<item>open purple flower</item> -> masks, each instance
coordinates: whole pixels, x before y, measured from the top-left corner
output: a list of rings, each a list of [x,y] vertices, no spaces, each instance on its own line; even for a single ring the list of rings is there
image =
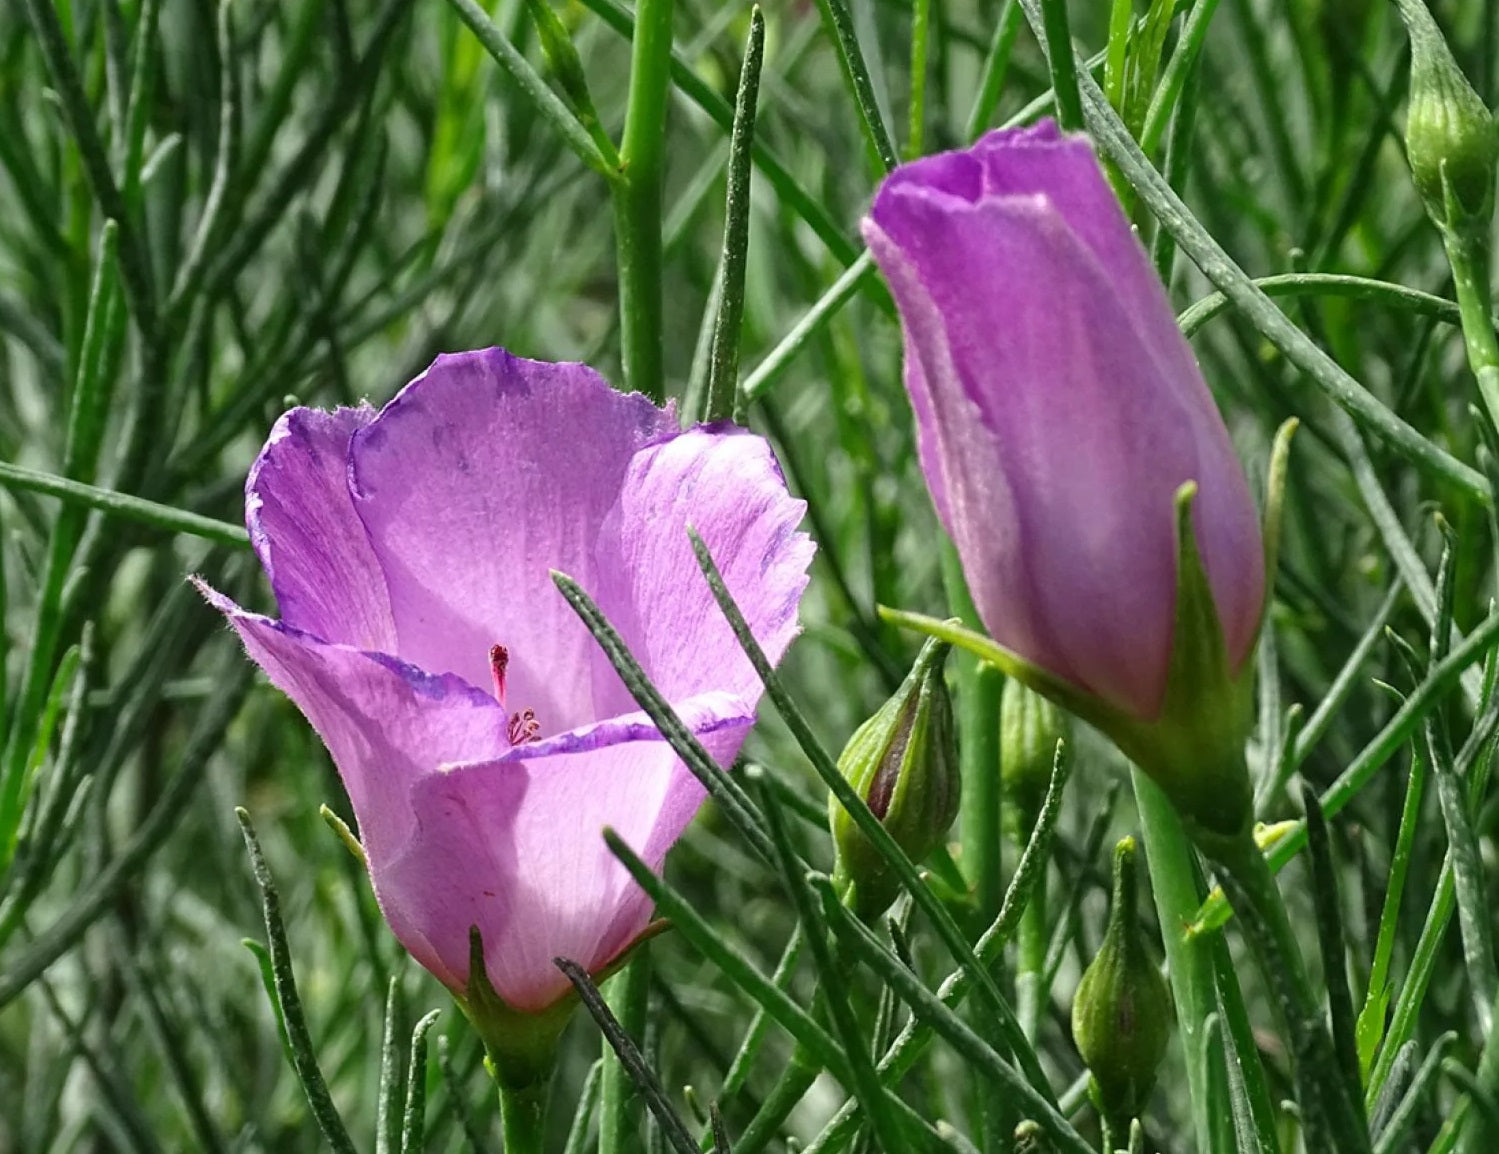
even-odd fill
[[[699,808],[704,792],[635,703],[549,577],[557,569],[576,577],[615,624],[650,677],[718,761],[729,763],[752,725],[761,687],[694,562],[686,527],[703,536],[766,652],[777,660],[792,639],[813,545],[798,529],[804,503],[792,499],[765,440],[729,426],[678,431],[674,416],[638,396],[620,395],[585,365],[536,363],[493,349],[441,357],[383,409],[293,410],[279,420],[246,483],[248,530],[280,604],[281,621],[250,613],[208,590],[271,681],[296,702],[328,746],[350,796],[379,903],[393,931],[415,958],[462,998],[469,988],[470,928],[481,931],[487,981],[509,1008],[543,1012],[570,989],[552,959],[566,955],[596,973],[616,959],[648,924],[649,901],[608,852],[599,833],[608,824],[656,866]]]
[[[1177,604],[1174,494],[1185,481],[1198,483],[1192,522],[1234,673],[1241,669],[1257,638],[1264,596],[1263,554],[1256,512],[1226,430],[1163,291],[1083,136],[1062,136],[1048,120],[1030,129],[990,133],[969,150],[933,156],[899,168],[881,186],[863,229],[897,300],[906,337],[906,381],[917,419],[922,464],[940,516],[959,550],[979,613],[995,640],[1053,675],[1141,720],[1158,716],[1166,693]]]

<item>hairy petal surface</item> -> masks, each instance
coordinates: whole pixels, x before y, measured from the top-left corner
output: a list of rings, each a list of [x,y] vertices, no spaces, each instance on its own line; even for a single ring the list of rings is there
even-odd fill
[[[278,420],[248,476],[246,487],[246,520],[252,543],[270,580],[285,624],[329,641],[365,649],[394,652],[395,631],[386,584],[362,522],[355,513],[348,483],[348,456],[351,437],[375,418],[374,409],[363,406],[327,412],[304,408],[291,409]]]

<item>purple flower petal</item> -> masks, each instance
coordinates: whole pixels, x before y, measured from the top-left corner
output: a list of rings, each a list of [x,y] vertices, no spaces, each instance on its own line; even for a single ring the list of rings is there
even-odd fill
[[[330,751],[350,798],[367,856],[373,863],[396,851],[413,833],[414,820],[408,795],[417,781],[445,762],[500,756],[510,748],[505,736],[506,713],[492,697],[449,675],[433,676],[389,656],[322,641],[283,623],[244,610],[201,582],[199,588],[237,631],[251,656],[272,682],[298,705]]]
[[[650,918],[650,902],[604,845],[601,831],[610,826],[655,869],[692,818],[703,799],[703,790],[641,714],[593,726],[585,741],[519,748],[499,760],[452,766],[422,779],[410,795],[417,831],[399,855],[371,864],[372,877],[387,921],[415,958],[457,992],[468,978],[469,926],[478,925],[484,942],[487,974],[494,989],[512,1008],[540,1011],[569,988],[551,960],[564,955],[597,973],[642,931]],[[742,702],[721,693],[679,703],[678,712],[721,764],[731,762],[754,717]]]
[[[596,645],[551,583],[550,570],[565,570],[587,588],[597,585],[593,541],[636,451],[676,431],[671,416],[641,397],[617,394],[587,366],[533,362],[492,349],[441,357],[353,438],[350,463],[355,502],[389,587],[400,657],[427,670],[457,674],[477,686],[490,685],[488,653],[494,643],[508,648],[510,707],[533,707],[547,733],[594,720],[590,672]]]
[[[1257,520],[1226,431],[1156,284],[1140,287],[1151,273],[1137,242],[1109,224],[1123,219],[1100,177],[1090,151],[1047,130],[1013,144],[992,140],[971,152],[910,165],[882,187],[864,231],[900,305],[907,346],[907,383],[916,413],[923,464],[941,517],[958,546],[981,616],[995,639],[1037,664],[1137,716],[1153,717],[1164,693],[1175,611],[1174,491],[1185,480],[1199,481],[1196,532],[1234,662],[1244,660],[1257,632],[1264,585]]]
[[[326,412],[298,407],[280,418],[251,470],[246,485],[246,519],[252,542],[272,584],[285,623],[329,641],[371,650],[395,651],[395,634],[385,582],[370,545],[364,526],[354,511],[348,487],[348,450],[351,436],[375,418],[374,411],[366,406]]]
[[[755,636],[771,660],[776,662],[798,632],[796,613],[815,546],[798,529],[806,504],[790,497],[768,444],[760,437],[726,426],[698,428],[639,452],[630,463],[617,500],[603,523],[595,553],[595,582],[589,590],[657,686],[672,701],[717,689],[739,695],[753,706],[764,690],[716,603],[692,551],[687,527],[693,527],[708,547]],[[595,666],[595,708],[602,717],[634,709],[634,702],[601,654]]]

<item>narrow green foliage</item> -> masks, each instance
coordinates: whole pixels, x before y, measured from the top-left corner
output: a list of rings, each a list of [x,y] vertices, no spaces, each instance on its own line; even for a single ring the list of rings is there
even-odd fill
[[[643,0],[638,4],[632,42],[629,91],[617,175],[613,190],[621,333],[621,356],[625,386],[661,403],[665,397],[663,330],[664,315],[662,238],[666,119],[670,81],[674,0]]]
[[[842,775],[826,750],[821,747],[750,632],[701,539],[692,532],[694,550],[718,602],[748,658],[765,685],[767,694],[790,728],[818,774],[859,830],[873,845],[921,910],[930,917],[949,953],[974,977],[988,1009],[998,1016],[1000,1030],[1034,1086],[1050,1094],[1050,1087],[1030,1046],[1025,1041],[1013,1013],[987,969],[980,964],[952,916],[920,878],[913,863]]]
[[[720,261],[719,304],[714,324],[704,420],[712,421],[732,418],[742,424],[745,405],[738,388],[741,335],[744,314],[745,274],[749,243],[750,193],[756,111],[764,49],[765,23],[758,5],[751,10],[750,32],[740,76],[728,162],[724,238]]]
[[[611,168],[618,168],[620,163],[618,152],[601,124],[593,101],[584,67],[568,30],[553,8],[550,0],[526,0],[526,7],[535,25],[549,65],[568,103],[601,155]]]
[[[826,33],[836,46],[844,78],[859,114],[861,126],[876,160],[887,172],[898,164],[898,157],[876,98],[874,86],[858,37],[848,0],[816,0]]]
[[[574,962],[559,958],[557,964],[573,985],[584,1006],[597,1023],[624,1070],[656,1118],[673,1150],[680,1154],[697,1154],[697,1148],[681,1119],[667,1100],[663,1089],[647,1063],[636,1042],[615,1016],[585,970]]]
[[[0,484],[57,497],[68,503],[97,510],[148,525],[163,532],[187,534],[220,544],[238,547],[247,547],[250,539],[243,528],[178,508],[6,463],[0,461]]]
[[[1322,984],[1326,988],[1334,1051],[1351,1100],[1358,1101],[1362,1083],[1357,1050],[1351,992],[1349,988],[1345,952],[1345,932],[1329,829],[1314,791],[1304,786],[1302,799],[1306,814],[1315,917],[1322,963]]]
[[[558,960],[603,1031],[605,1049],[601,1057],[599,1116],[599,1147],[602,1154],[627,1154],[638,1146],[639,1106],[643,1094],[648,1102],[652,1093],[659,1093],[659,1087],[648,1091],[644,1081],[653,1081],[632,1036],[642,1034],[649,1011],[650,963],[648,951],[641,951],[625,965],[623,972],[607,983],[608,995],[602,1003],[608,1015],[607,1024],[590,998],[599,997],[588,976],[587,994],[573,970]],[[669,1123],[662,1122],[668,1132],[682,1129],[674,1114]]]
[[[1083,128],[1083,117],[1068,12],[1065,0],[1039,0],[1037,7],[1041,16],[1039,26],[1033,18],[1032,28],[1045,49],[1051,77],[1058,122],[1064,130],[1075,131]]]
[[[411,1037],[399,1146],[400,1154],[420,1154],[424,1147],[426,1099],[428,1034],[441,1015],[441,1010],[432,1010],[417,1021]]]
[[[280,898],[266,863],[249,814],[241,807],[236,813],[247,847],[256,884],[259,889],[268,939],[268,950],[275,998],[297,1075],[319,1128],[330,1147],[339,1154],[354,1154],[355,1148],[333,1102],[317,1060],[314,1046],[303,1012],[292,967],[290,951],[280,911]]]
[[[610,177],[618,169],[600,149],[588,128],[546,84],[511,41],[494,23],[476,0],[450,0],[454,8],[498,65],[506,71],[519,90],[541,116],[547,119],[581,161],[600,173]]]
[[[779,802],[762,781],[760,789],[762,806],[776,851],[783,884],[797,911],[813,959],[821,978],[819,986],[836,1034],[848,1058],[854,1091],[864,1110],[874,1139],[882,1149],[899,1149],[904,1145],[889,1111],[863,1036],[849,1000],[845,980],[827,940],[827,931],[803,867],[789,841]]]
[[[927,80],[929,63],[932,0],[914,0],[912,16],[909,117],[905,158],[909,160],[921,156],[924,150],[927,110]]]

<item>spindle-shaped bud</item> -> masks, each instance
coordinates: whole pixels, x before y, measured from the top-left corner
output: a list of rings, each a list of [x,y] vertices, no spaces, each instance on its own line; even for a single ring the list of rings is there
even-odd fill
[[[1113,901],[1102,947],[1081,978],[1073,1004],[1072,1023],[1075,1042],[1090,1072],[1093,1097],[1109,1129],[1118,1136],[1128,1134],[1130,1120],[1143,1113],[1167,1047],[1172,1017],[1171,997],[1138,919],[1137,849],[1133,837],[1120,840],[1114,852]]]
[[[853,734],[840,757],[838,769],[912,861],[920,861],[941,843],[957,814],[961,785],[951,701],[943,677],[943,666],[950,647],[944,642],[928,641],[898,691]],[[898,884],[886,861],[837,800],[829,796],[829,818],[837,856],[836,881],[861,917],[872,918],[883,912],[895,898]]]
[[[1410,36],[1412,60],[1406,140],[1408,158],[1413,177],[1429,215],[1442,229],[1485,230],[1493,212],[1496,162],[1499,158],[1499,137],[1493,115],[1459,68],[1440,30],[1422,0],[1398,0]]]

